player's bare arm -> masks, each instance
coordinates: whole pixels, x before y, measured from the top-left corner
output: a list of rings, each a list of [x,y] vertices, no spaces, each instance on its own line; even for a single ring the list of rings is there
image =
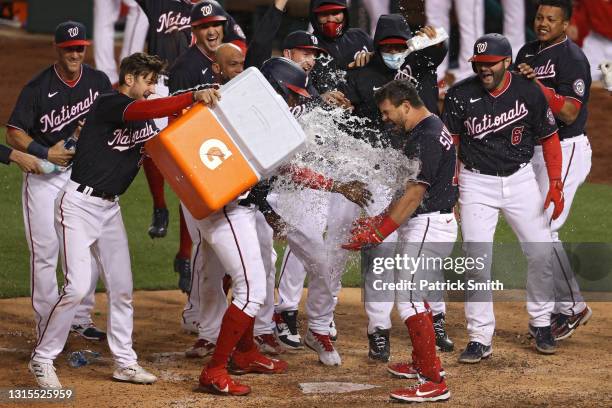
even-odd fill
[[[38,144],[28,135],[23,130],[12,127],[8,127],[6,138],[7,143],[13,148],[22,152],[31,152],[32,148],[31,144],[34,143]],[[47,150],[47,156],[40,158],[45,158],[56,165],[65,166],[68,164],[74,155],[74,151],[64,149],[64,140],[60,140],[59,142]]]
[[[411,216],[421,203],[427,189],[427,185],[422,183],[408,182],[404,193],[401,198],[398,199],[391,203],[391,204],[386,212],[391,219],[397,224],[400,225],[410,218]]]
[[[18,150],[12,150],[9,156],[9,160],[15,163],[20,167],[22,171],[28,173],[41,174],[42,172],[39,166],[39,159],[36,157]]]

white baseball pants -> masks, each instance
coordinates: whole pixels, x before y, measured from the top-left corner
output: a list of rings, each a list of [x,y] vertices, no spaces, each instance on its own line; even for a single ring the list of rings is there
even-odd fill
[[[454,72],[456,81],[461,80],[473,74],[471,63],[467,60],[473,55],[473,47],[477,39],[484,34],[484,0],[465,0],[459,1],[455,0],[455,9],[459,24],[460,39],[459,62],[459,68]],[[452,0],[425,0],[425,9],[427,24],[436,28],[442,27],[450,34],[450,13],[452,4]],[[443,79],[448,69],[448,54],[441,64],[437,67],[438,81]]]
[[[503,34],[509,41],[511,45],[513,53],[513,59],[515,58],[519,50],[525,43],[525,6],[524,1],[510,0],[500,0],[503,8]]]
[[[92,256],[98,262],[107,293],[109,308],[107,326],[107,335],[108,345],[118,367],[128,367],[137,362],[137,357],[132,345],[133,316],[132,293],[133,285],[127,236],[118,201],[110,201],[84,194],[76,191],[78,184],[69,180],[55,200],[55,224],[60,247],[65,283],[60,296],[53,308],[32,355],[32,360],[44,363],[52,363],[63,349],[70,331],[70,325],[83,298],[89,294],[95,275],[92,265]]]
[[[593,31],[591,31],[585,38],[583,44],[582,49],[589,62],[591,71],[591,76],[593,81],[603,81],[602,71],[598,68],[600,63],[607,61],[612,61],[612,40],[609,39]]]
[[[398,244],[391,250],[385,246],[375,248],[376,252],[370,252],[371,257],[393,257],[397,253],[418,257],[420,253],[441,258],[445,258],[452,252],[453,244],[456,240],[457,234],[457,223],[453,214],[441,214],[437,213],[423,214],[410,219],[397,230],[397,236]],[[424,300],[434,315],[446,312],[445,303],[439,296],[430,296],[425,292],[419,292],[419,301],[407,302],[404,296],[397,299],[397,307],[403,321],[414,314],[425,310]],[[365,301],[365,308],[368,319],[368,334],[374,333],[377,328],[388,329],[392,328],[391,313],[395,302],[389,301],[381,302]],[[444,270],[420,270],[412,276],[397,275],[402,279],[414,280],[444,281]],[[436,243],[419,250],[419,244],[423,243]],[[385,242],[394,242],[392,239]]]
[[[457,224],[454,214],[429,213],[420,215],[412,219],[398,228],[398,251],[401,255],[406,254],[417,258],[421,256],[443,259],[451,255],[457,236]],[[398,312],[402,321],[418,313],[427,312],[424,302],[432,298],[438,299],[442,293],[432,293],[427,290],[418,289],[409,294],[396,295]],[[419,285],[419,281],[438,282],[444,282],[444,270],[433,270],[418,268],[414,274],[407,271],[399,271],[398,276],[403,279],[411,280]],[[431,303],[440,303],[444,304],[443,300]],[[438,314],[432,309],[433,315]]]
[[[94,48],[94,56],[96,68],[104,72],[109,78],[112,84],[118,83],[117,64],[114,51],[114,25],[119,17],[122,0],[94,0],[94,26],[93,30]],[[144,12],[134,0],[123,0],[129,9],[126,19],[122,48],[120,56],[120,60],[134,53],[143,51],[148,29],[148,21]]]
[[[521,243],[522,250],[527,259],[527,309],[530,319],[530,324],[535,327],[550,326],[550,317],[554,307],[554,296],[552,262],[552,240],[547,217],[543,210],[544,202],[531,163],[527,165],[508,177],[500,177],[478,174],[461,167],[459,178],[462,235],[466,256],[474,258],[486,257],[485,268],[466,271],[465,280],[473,279],[479,283],[491,278],[491,267],[493,240],[500,210]],[[479,290],[477,295],[468,293],[468,298],[465,303],[465,310],[469,339],[490,346],[495,326],[492,291]]]
[[[34,313],[37,337],[39,337],[50,313],[59,298],[56,274],[57,263],[60,246],[54,223],[54,209],[53,204],[58,194],[70,178],[70,170],[65,172],[39,175],[24,173],[22,188],[22,204],[25,232],[30,254],[30,282],[32,306]],[[94,296],[98,277],[97,266],[92,264],[92,281],[88,292],[76,309],[72,324],[85,325],[92,323],[91,314],[95,300]]]
[[[195,220],[186,207],[182,204],[187,225],[195,246],[192,252],[192,288],[183,312],[183,322],[195,325],[198,329],[198,338],[204,339],[210,342],[216,343],[218,336],[222,319],[228,306],[227,297],[223,289],[223,277],[229,273],[211,245],[203,238],[207,235],[206,231],[201,231],[198,227],[202,221]],[[268,334],[273,332],[274,295],[276,253],[273,247],[273,232],[260,211],[254,213],[258,240],[266,272],[266,299],[256,316],[254,331],[254,335]],[[195,226],[195,232],[191,229]]]
[[[561,141],[563,163],[562,164],[562,178],[564,185],[563,189],[565,202],[563,212],[556,220],[552,220],[553,204],[546,210],[546,216],[550,224],[554,249],[552,266],[555,279],[556,302],[554,312],[570,315],[582,312],[586,306],[567,255],[559,238],[559,231],[563,226],[569,215],[572,203],[578,188],[583,184],[591,169],[592,150],[586,135],[581,135]],[[536,175],[542,197],[545,198],[549,187],[549,180],[541,146],[537,146],[532,161],[533,168]]]

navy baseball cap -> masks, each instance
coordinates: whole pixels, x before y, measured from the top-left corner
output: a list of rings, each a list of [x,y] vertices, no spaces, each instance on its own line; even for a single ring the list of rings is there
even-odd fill
[[[347,9],[347,4],[346,0],[331,0],[325,2],[318,7],[314,9],[314,13],[320,13],[328,11],[343,10]]]
[[[227,17],[224,9],[216,2],[211,2],[205,1],[198,3],[194,4],[191,11],[191,26],[194,27],[204,24],[212,22],[223,22],[227,21]]]
[[[472,62],[480,62],[491,63],[498,62],[504,59],[512,56],[512,48],[508,40],[503,35],[496,33],[489,33],[479,38],[474,45],[474,55],[468,60]]]
[[[85,26],[81,23],[73,21],[68,21],[59,24],[56,28],[55,33],[55,43],[58,47],[63,48],[75,46],[84,46],[92,44],[87,39]]]
[[[291,33],[286,36],[282,44],[281,49],[292,49],[296,48],[305,49],[309,49],[314,50],[319,52],[323,52],[327,53],[327,51],[322,48],[318,47],[318,38],[312,34],[302,30],[298,30]]]

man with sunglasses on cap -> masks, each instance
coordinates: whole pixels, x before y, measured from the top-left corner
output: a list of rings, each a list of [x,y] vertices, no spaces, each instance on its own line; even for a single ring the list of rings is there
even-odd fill
[[[107,76],[102,72],[83,64],[86,48],[91,43],[87,40],[85,26],[79,22],[68,21],[57,25],[54,45],[57,55],[57,61],[40,73],[25,86],[18,99],[12,114],[7,123],[7,141],[15,150],[22,151],[51,162],[66,170],[45,174],[24,173],[22,200],[25,229],[30,254],[31,294],[35,318],[37,338],[45,331],[49,315],[59,296],[56,275],[57,262],[60,245],[54,226],[53,203],[60,190],[69,179],[71,172],[70,167],[75,151],[64,143],[79,130],[97,96],[110,90],[111,84]],[[91,320],[97,277],[97,270],[88,293],[77,309],[72,325],[73,331],[90,340],[104,340],[105,333],[96,328]]]
[[[466,255],[474,259],[481,257],[488,259],[483,268],[467,269],[464,279],[481,283],[491,279],[491,264],[494,235],[500,210],[517,236],[527,260],[527,311],[529,315],[529,330],[536,342],[536,349],[545,355],[556,352],[556,344],[551,331],[551,316],[554,305],[554,283],[552,267],[552,242],[549,222],[545,210],[554,204],[553,220],[560,216],[564,205],[561,177],[561,150],[555,118],[543,94],[534,82],[508,70],[512,60],[512,50],[509,42],[503,35],[492,33],[481,37],[476,41],[471,61],[476,75],[454,85],[447,93],[443,118],[448,129],[458,141],[458,156],[461,162],[458,178],[462,236]],[[458,359],[463,363],[476,363],[492,354],[492,342],[495,325],[492,290],[467,290],[465,308],[469,343]],[[531,162],[536,143],[541,143],[550,186],[545,198],[541,194]]]

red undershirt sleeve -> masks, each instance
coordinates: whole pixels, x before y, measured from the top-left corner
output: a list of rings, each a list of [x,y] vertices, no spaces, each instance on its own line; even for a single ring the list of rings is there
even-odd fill
[[[561,180],[562,166],[562,152],[559,137],[557,131],[552,135],[542,140],[541,143],[543,149],[543,153],[548,175],[550,180]]]
[[[157,118],[166,117],[178,112],[194,103],[192,91],[175,96],[148,100],[139,100],[131,103],[126,109],[123,114],[123,121],[134,121],[147,120]]]

